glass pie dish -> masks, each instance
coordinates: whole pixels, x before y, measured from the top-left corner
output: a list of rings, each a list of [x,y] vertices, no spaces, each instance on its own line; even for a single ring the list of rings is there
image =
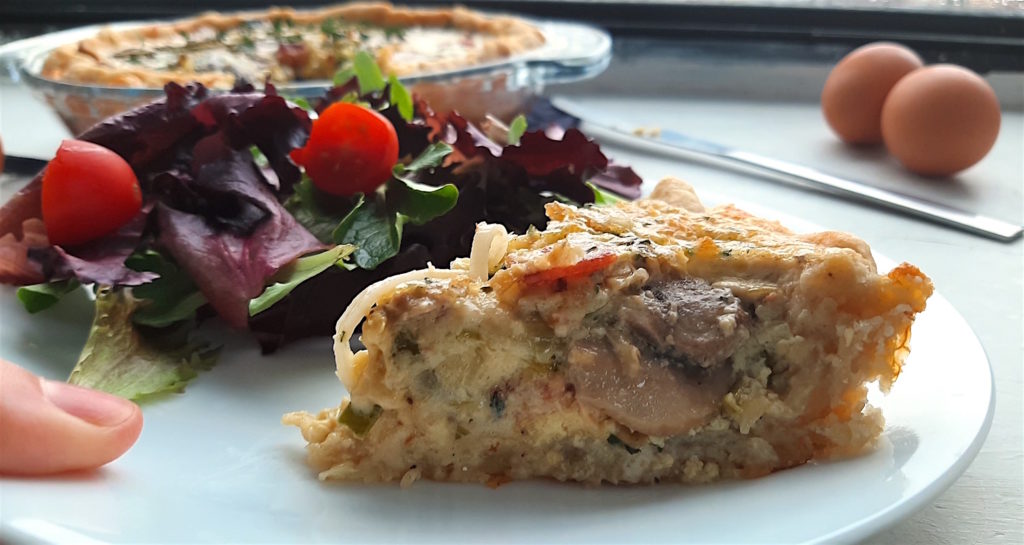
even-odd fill
[[[554,21],[528,20],[543,33],[546,42],[541,47],[502,59],[457,69],[414,74],[400,78],[413,92],[423,97],[438,111],[456,110],[471,120],[478,120],[489,114],[507,120],[514,116],[529,99],[548,84],[569,82],[594,77],[607,67],[611,57],[611,38],[605,31],[583,24]],[[103,28],[123,30],[154,23],[140,21],[81,27],[26,39],[0,46],[0,65],[8,77],[29,87],[56,112],[74,135],[106,118],[164,96],[164,89],[156,87],[118,87],[58,81],[41,76],[44,62],[54,48],[93,36]],[[291,84],[276,85],[278,93],[287,97],[317,98],[333,84],[328,80],[308,80]]]

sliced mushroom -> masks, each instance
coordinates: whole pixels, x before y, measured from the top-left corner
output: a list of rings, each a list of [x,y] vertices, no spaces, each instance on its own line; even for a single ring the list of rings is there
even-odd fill
[[[569,352],[565,378],[574,385],[579,402],[588,407],[602,411],[619,423],[637,432],[655,436],[669,436],[687,432],[704,424],[718,412],[722,397],[729,391],[732,379],[730,366],[721,366],[689,376],[680,369],[644,360],[635,346],[633,356],[623,358],[621,345],[617,350],[607,338],[589,339],[575,343]]]
[[[633,333],[644,339],[654,351],[686,364],[692,363],[704,368],[715,366],[727,360],[746,336],[745,325],[749,320],[738,299],[728,289],[712,287],[708,282],[694,277],[649,285],[638,295],[625,298],[620,316],[626,327]]]

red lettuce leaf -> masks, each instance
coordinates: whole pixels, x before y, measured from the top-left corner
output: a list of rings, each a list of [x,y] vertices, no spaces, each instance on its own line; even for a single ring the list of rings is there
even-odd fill
[[[82,283],[93,283],[115,286],[125,285],[130,286],[138,285],[156,278],[154,273],[137,271],[125,266],[125,261],[139,246],[152,205],[147,205],[130,221],[112,234],[81,245],[67,248],[56,245],[30,251],[30,256],[42,264],[48,282],[75,278]]]
[[[268,189],[257,185],[253,196],[267,209],[268,218],[259,224],[252,233],[245,236],[212,226],[204,217],[159,205],[157,212],[160,234],[158,242],[190,276],[219,315],[232,327],[245,328],[248,322],[248,301],[262,292],[268,279],[282,267],[302,255],[323,248],[322,244],[296,221],[278,202]]]
[[[155,246],[165,249],[190,274],[213,307],[233,326],[246,327],[248,300],[261,292],[268,278],[295,258],[323,246],[279,204],[301,175],[288,158],[288,151],[303,144],[312,125],[307,113],[274,93],[237,92],[210,96],[202,85],[167,85],[166,98],[109,119],[85,131],[79,138],[110,148],[128,161],[142,184],[145,207],[138,217],[114,234],[74,248],[46,247],[28,251],[30,259],[45,273],[45,281],[69,278],[114,285],[136,285],[154,278],[153,273],[134,271],[123,263],[133,252]],[[5,234],[19,235],[23,220],[41,217],[39,197],[41,175],[13,203],[4,207],[0,219]],[[260,170],[249,150],[255,145],[269,161],[270,171]]]

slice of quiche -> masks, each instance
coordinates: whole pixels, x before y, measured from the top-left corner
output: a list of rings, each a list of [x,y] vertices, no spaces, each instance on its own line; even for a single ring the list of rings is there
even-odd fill
[[[814,460],[851,456],[871,447],[883,428],[881,411],[866,404],[867,385],[875,381],[886,392],[900,371],[915,314],[923,310],[933,285],[917,268],[906,263],[881,276],[864,241],[838,232],[799,234],[730,206],[705,210],[686,184],[666,179],[650,199],[602,207],[548,204],[549,228],[509,238],[497,226],[480,226],[470,258],[456,261],[449,270],[431,269],[403,274],[371,286],[354,301],[339,320],[335,349],[339,376],[351,396],[337,409],[286,415],[283,422],[299,426],[308,445],[309,461],[323,479],[412,482],[418,478],[491,483],[541,477],[597,483],[706,482],[718,479],[754,477]],[[360,322],[365,350],[353,355],[349,343]]]

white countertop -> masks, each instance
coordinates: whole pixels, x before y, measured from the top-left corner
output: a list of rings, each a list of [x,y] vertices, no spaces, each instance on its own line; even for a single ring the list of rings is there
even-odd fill
[[[970,323],[988,354],[995,377],[997,401],[993,427],[980,454],[959,481],[927,508],[866,541],[872,544],[921,544],[958,543],[1017,544],[1024,542],[1024,465],[1022,392],[1024,285],[1024,241],[1000,243],[881,210],[743,175],[607,147],[606,153],[633,166],[646,180],[654,181],[668,174],[686,179],[714,200],[729,199],[755,203],[829,228],[855,233],[870,243],[876,252],[918,265]],[[762,102],[750,99],[636,98],[593,87],[569,89],[575,100],[627,125],[670,128],[749,151],[821,168],[830,172],[907,193],[918,194],[1017,223],[1024,220],[1024,116],[1018,111],[1006,111],[996,148],[983,162],[951,181],[928,180],[909,175],[878,150],[851,150],[837,143],[822,122],[816,104],[808,102]],[[67,133],[54,116],[22,91],[0,85],[0,131],[9,154],[47,157]]]

